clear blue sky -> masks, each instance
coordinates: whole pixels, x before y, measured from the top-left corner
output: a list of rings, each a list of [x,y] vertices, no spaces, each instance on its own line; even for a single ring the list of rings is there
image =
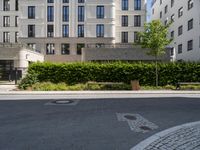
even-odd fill
[[[151,13],[151,0],[147,0],[147,11],[148,9],[147,17],[147,21],[149,21]]]

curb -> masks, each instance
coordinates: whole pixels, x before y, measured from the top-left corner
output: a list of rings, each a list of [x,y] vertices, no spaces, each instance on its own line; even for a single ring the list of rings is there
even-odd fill
[[[198,125],[200,125],[200,121],[195,122],[188,123],[181,125],[170,128],[155,134],[152,136],[141,142],[134,147],[129,150],[143,150],[152,143],[162,137],[170,133],[180,129],[183,128],[188,127],[192,127]]]
[[[94,95],[111,94],[133,94],[137,95],[144,94],[161,94],[165,95],[172,94],[181,94],[185,95],[186,94],[192,95],[196,94],[200,95],[200,91],[171,91],[165,90],[167,91],[9,91],[5,93],[6,92],[0,92],[0,95],[89,95],[87,94]]]

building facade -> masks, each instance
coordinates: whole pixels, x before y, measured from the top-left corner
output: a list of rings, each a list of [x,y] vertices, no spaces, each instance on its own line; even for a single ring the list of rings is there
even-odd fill
[[[137,32],[142,31],[143,29],[143,25],[146,19],[146,0],[0,0],[0,18],[1,22],[0,31],[0,42],[18,42],[27,45],[33,49],[42,52],[45,56],[46,61],[62,62],[71,61],[81,61],[82,48],[86,47],[89,45],[96,45],[96,47],[102,47],[107,44],[125,43],[123,44],[132,43],[138,39]],[[6,23],[11,24],[5,26]],[[7,15],[9,19],[6,18]]]
[[[159,19],[165,24],[171,22],[173,22],[172,23],[169,30],[169,38],[173,38],[172,42],[169,46],[170,48],[175,49],[176,60],[180,61],[184,60],[185,61],[200,61],[200,8],[200,1],[198,0],[154,0],[152,6],[152,20]]]

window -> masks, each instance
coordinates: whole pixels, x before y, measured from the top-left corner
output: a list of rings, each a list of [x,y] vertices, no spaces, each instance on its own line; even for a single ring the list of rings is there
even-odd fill
[[[172,40],[173,38],[174,40],[174,31],[171,31],[170,35]]]
[[[165,15],[168,11],[168,5],[166,5],[165,8]]]
[[[167,25],[168,21],[169,20],[165,20],[164,23],[165,27]]]
[[[86,47],[85,46],[85,44],[84,43],[81,43],[77,44],[77,55],[81,55],[82,53],[82,48]]]
[[[162,10],[160,13],[160,18],[162,18]]]
[[[178,36],[182,35],[183,33],[183,26],[179,26],[178,29]]]
[[[193,40],[189,40],[191,41],[188,41],[187,45],[187,49],[188,51],[193,50]]]
[[[134,43],[136,43],[140,41],[139,34],[138,36],[138,32],[134,32]]]
[[[171,0],[171,7],[175,6],[174,5],[174,0]]]
[[[54,3],[54,0],[47,0],[48,3]]]
[[[182,44],[179,44],[178,47],[178,54],[181,54],[182,52]]]
[[[69,0],[63,0],[63,3],[69,3]]]
[[[35,25],[28,25],[28,37],[35,37]]]
[[[178,17],[180,18],[183,14],[183,7],[181,7],[178,11]]]
[[[96,15],[98,16],[95,16],[99,19],[105,18],[104,17],[104,6],[97,6],[96,11]]]
[[[28,19],[35,19],[35,6],[28,6]]]
[[[54,25],[47,25],[47,37],[53,37],[54,35]]]
[[[188,0],[188,10],[190,10],[193,6],[193,0]]]
[[[128,43],[128,32],[122,32],[121,39],[122,37],[121,42],[124,43]]]
[[[19,33],[20,32],[15,32],[15,43],[18,43]]]
[[[78,25],[78,37],[84,37],[84,25]]]
[[[188,30],[194,29],[193,28],[193,19],[192,19],[188,21]]]
[[[63,37],[69,37],[69,25],[63,25]]]
[[[15,27],[18,27],[18,18],[20,17],[16,16],[15,17]]]
[[[8,16],[4,16],[3,19],[3,26],[6,27],[10,27],[10,17]]]
[[[6,11],[10,11],[10,0],[4,0],[4,4],[2,5],[4,5],[3,10]]]
[[[84,3],[86,1],[82,0],[78,0],[78,3]]]
[[[141,0],[134,0],[134,10],[141,10]]]
[[[46,53],[47,55],[51,55],[55,54],[55,47],[53,43],[50,43],[46,44]]]
[[[160,0],[160,6],[162,4],[162,0]]]
[[[63,20],[64,22],[68,22],[69,20],[69,6],[63,6]]]
[[[3,42],[6,43],[10,42],[10,32],[3,32]]]
[[[70,45],[68,44],[61,44],[61,54],[64,55],[69,55],[70,54],[70,50],[69,49]]]
[[[36,49],[36,44],[34,43],[28,43],[27,46],[33,50],[35,51]]]
[[[96,27],[96,36],[99,37],[104,37],[104,25],[102,24],[97,24]]]
[[[49,22],[53,22],[54,20],[54,7],[52,6],[48,6],[47,9],[47,21]]]
[[[152,16],[155,12],[155,9],[152,9]]]
[[[95,46],[97,48],[105,48],[105,44],[103,43],[96,43]]]
[[[139,15],[135,15],[134,18],[134,26],[136,27],[140,27],[141,25],[141,16]]]
[[[127,27],[128,25],[128,16],[127,15],[123,15],[122,18],[122,27]]]
[[[122,0],[122,10],[128,10],[129,8],[128,4],[129,6],[128,1],[128,0]]]
[[[174,22],[175,18],[175,17],[174,13],[171,17],[171,22]]]
[[[18,0],[15,0],[15,10],[18,11],[19,9],[19,5]]]
[[[78,21],[80,22],[84,22],[84,6],[78,6]]]

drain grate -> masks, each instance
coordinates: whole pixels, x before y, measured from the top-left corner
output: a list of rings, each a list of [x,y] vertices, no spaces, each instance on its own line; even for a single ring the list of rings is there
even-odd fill
[[[57,105],[63,106],[61,105],[73,106],[78,104],[79,100],[70,100],[60,99],[58,100],[54,100],[44,104],[47,105],[56,105],[59,106]]]
[[[126,115],[124,116],[126,119],[133,120],[137,120],[137,118],[135,116],[131,115]]]

